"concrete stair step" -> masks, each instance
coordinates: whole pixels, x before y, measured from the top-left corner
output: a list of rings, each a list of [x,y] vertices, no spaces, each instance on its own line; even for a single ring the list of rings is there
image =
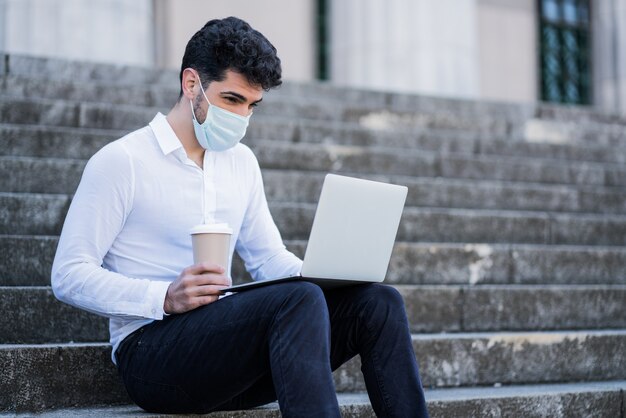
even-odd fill
[[[475,103],[454,106],[452,101],[446,102],[449,108],[444,108],[440,102],[423,100],[416,106],[385,104],[376,99],[372,101],[356,100],[349,101],[332,99],[333,96],[316,94],[300,97],[293,94],[283,94],[278,90],[264,95],[264,103],[254,110],[256,115],[279,115],[290,118],[303,118],[330,121],[349,121],[376,128],[396,129],[399,125],[409,129],[420,128],[445,128],[506,135],[515,130],[514,126],[522,124],[529,115],[529,108],[518,105],[504,105],[497,111],[485,111]],[[178,83],[173,83],[167,86],[157,85],[126,85],[91,82],[86,83],[67,80],[44,79],[10,75],[5,77],[4,88],[0,90],[2,97],[11,100],[48,99],[114,105],[130,105],[138,107],[146,107],[169,108],[175,104],[179,92]],[[395,126],[380,125],[391,121]]]
[[[78,185],[86,164],[86,160],[70,159],[15,157],[0,157],[0,190],[4,192],[58,193],[74,193]]]
[[[292,250],[302,256],[324,172],[333,171],[409,185],[410,194],[387,279],[403,293],[413,333],[413,342],[427,387],[470,386],[462,388],[429,390],[427,394],[432,416],[586,416],[590,411],[603,416],[623,416],[626,402],[626,238],[626,192],[626,118],[585,109],[559,106],[488,103],[359,90],[314,83],[286,83],[282,89],[269,94],[255,115],[246,140],[260,158],[272,211]],[[0,370],[7,371],[0,381],[0,412],[129,403],[110,360],[106,320],[55,301],[49,286],[49,273],[61,223],[87,158],[106,143],[151,120],[157,110],[167,110],[177,96],[177,72],[24,57],[0,54],[0,188],[0,228],[0,243],[0,304],[7,320],[0,323]],[[373,416],[359,371],[357,358],[334,373],[343,409],[345,416]],[[70,415],[135,415],[141,412],[137,407],[122,406],[72,411]],[[238,416],[279,416],[276,405],[252,411],[237,412]],[[236,281],[246,280],[242,264],[237,257],[232,270]],[[548,382],[609,381],[552,385]],[[47,412],[68,417],[64,410]]]
[[[259,120],[252,118],[245,142],[250,143],[257,139],[267,139],[300,143],[317,143],[410,149],[448,153],[458,153],[512,156],[548,159],[589,161],[621,163],[626,162],[626,149],[613,146],[603,146],[591,141],[570,141],[559,143],[546,143],[537,139],[532,141],[506,136],[486,135],[482,133],[465,130],[461,131],[441,128],[428,128],[416,129],[406,133],[371,129],[355,123],[338,122],[334,123],[300,119],[267,118]]]
[[[400,151],[387,148],[370,149],[363,147],[328,145],[281,143],[274,141],[258,141],[250,145],[263,168],[368,173],[422,177],[436,177],[531,182],[544,183],[619,186],[626,186],[626,166],[617,164],[582,162],[565,162],[561,161],[486,155],[471,155],[450,153],[442,154],[432,152],[409,150]]]
[[[619,394],[626,398],[623,380],[613,382],[598,382],[540,385],[515,385],[496,387],[455,388],[427,390],[425,394],[431,417],[460,417],[464,416],[483,417],[493,416],[510,417],[547,417],[562,418],[587,416],[591,410],[599,416],[612,417],[619,417]]]
[[[325,82],[309,82],[303,83],[287,81],[271,94],[288,97],[303,97],[342,102],[362,102],[374,106],[397,108],[418,108],[422,111],[471,113],[471,111],[515,118],[529,115],[561,121],[576,121],[626,124],[626,120],[623,116],[601,112],[591,108],[566,106],[540,103],[523,105],[508,103],[432,97],[402,93],[395,93],[338,86]],[[86,86],[92,83],[124,87],[141,85],[154,86],[158,88],[171,88],[178,85],[178,70],[150,68],[22,55],[16,54],[0,53],[0,75],[6,78],[17,77],[36,81],[41,79],[41,74],[46,74],[46,80],[58,82],[76,82]]]
[[[4,53],[0,53],[0,75],[4,76],[15,75],[36,79],[46,75],[46,79],[53,80],[69,80],[77,82],[97,82],[98,80],[109,83],[113,83],[123,80],[127,84],[147,84],[170,85],[177,82],[178,72],[174,70],[169,70],[123,65],[109,64],[97,62],[69,60],[57,58]]]
[[[401,176],[365,175],[358,174],[359,177],[405,185],[409,189],[406,202],[407,206],[426,207],[488,209],[535,211],[597,213],[613,214],[626,213],[626,195],[621,189],[590,186],[554,185],[534,183],[524,183],[503,181],[416,177]],[[318,201],[325,173],[321,172],[304,172],[292,170],[263,169],[265,191],[269,201],[314,203]]]
[[[496,387],[456,388],[430,389],[425,391],[430,417],[435,418],[443,418],[469,416],[478,417],[496,416],[533,418],[538,417],[567,418],[587,416],[591,410],[596,416],[609,417],[618,417],[623,415],[622,408],[625,399],[626,381],[608,381],[604,382],[535,385],[516,385]],[[76,409],[66,409],[47,411],[35,415],[27,413],[17,413],[18,417],[66,418],[99,417],[144,417],[149,418],[180,417],[185,415],[150,414],[133,405],[122,405]],[[375,415],[371,407],[366,393],[339,393],[337,396],[343,417],[375,418]],[[243,411],[218,412],[199,416],[214,418],[244,417],[257,418],[273,418],[279,416],[278,403],[272,403],[265,406]]]
[[[589,245],[626,245],[626,216],[586,215],[528,212],[406,207],[404,210],[396,240],[407,242],[457,242],[523,244]],[[317,205],[308,204],[271,203],[270,208],[274,218],[282,234],[285,239],[308,239]]]
[[[104,146],[110,142],[125,135],[127,131],[122,130],[116,131],[99,129],[77,128],[58,127],[42,125],[28,125],[0,124],[0,140],[3,144],[0,155],[4,156],[23,157],[87,159]]]
[[[611,147],[626,148],[626,133],[623,124],[605,124],[590,122],[581,125],[579,121],[566,122],[535,119],[512,122],[486,114],[472,115],[460,120],[458,114],[447,112],[443,116],[439,113],[426,114],[416,110],[392,112],[385,109],[351,108],[336,104],[318,103],[307,101],[297,102],[281,100],[270,100],[255,111],[255,123],[266,118],[286,120],[315,120],[326,123],[355,125],[372,131],[389,132],[405,135],[426,130],[450,130],[454,132],[471,132],[482,136],[553,144],[574,143],[593,144]],[[0,123],[21,124],[31,125],[35,124],[56,126],[128,130],[136,129],[143,126],[154,117],[157,111],[167,112],[170,107],[152,107],[131,105],[35,98],[23,99],[0,95]]]
[[[0,326],[0,341],[4,344],[38,344],[66,342],[82,342],[109,341],[108,319],[84,311],[58,301],[54,296],[51,288],[44,286],[32,287],[0,287],[0,307],[8,314]]]
[[[626,247],[538,245],[504,244],[418,243],[396,242],[385,281],[390,284],[596,284],[626,284]],[[46,286],[50,284],[50,271],[58,240],[57,236],[36,236],[0,235],[0,286]],[[306,241],[286,241],[287,247],[297,255],[303,257],[306,246]],[[233,263],[232,276],[238,280],[247,276],[241,261],[236,256]]]
[[[472,286],[396,285],[404,299],[410,326],[412,332],[459,332],[593,329],[626,329],[626,285],[503,285],[499,286],[489,285]],[[108,320],[59,302],[54,296],[50,287],[42,286],[20,287],[0,287],[0,304],[5,318],[0,324],[0,341],[5,344],[39,344],[48,343],[108,341]]]
[[[339,172],[343,174],[407,185],[409,189],[406,205],[417,206],[489,209],[508,209],[600,213],[626,213],[626,195],[622,188],[595,186],[556,185],[475,179],[463,179],[374,175],[363,173]],[[0,192],[15,192],[71,194],[75,192],[85,165],[85,160],[23,157],[0,157]],[[267,200],[317,203],[325,173],[263,168]],[[46,173],[45,177],[38,173]]]
[[[626,372],[626,330],[569,331],[431,334],[413,334],[413,345],[420,367],[424,387],[475,386],[479,385],[568,382],[607,380],[623,380]],[[357,391],[366,390],[360,375],[360,363],[357,357],[335,372],[337,391]]]
[[[372,151],[362,147],[353,147],[283,143],[265,141],[262,145],[258,143],[252,146],[262,168],[271,169],[342,173],[362,176],[382,175],[393,176],[502,181],[512,182],[616,187],[622,192],[626,184],[626,166],[617,164],[578,162],[568,163],[534,159],[525,159],[494,156],[472,156],[461,154],[441,154],[411,151],[383,150]],[[50,191],[45,180],[67,177],[67,185],[77,184],[80,175],[71,174],[84,165],[85,160],[70,159],[0,156],[0,191],[57,192],[58,186]],[[50,172],[48,176],[28,180],[28,175],[38,169]]]
[[[273,115],[278,114],[291,118],[303,118],[351,121],[372,129],[385,130],[438,128],[494,134],[508,137],[563,142],[563,138],[574,138],[584,142],[600,137],[603,143],[626,145],[626,138],[622,131],[626,122],[617,116],[609,117],[593,111],[574,111],[555,106],[494,103],[483,103],[450,99],[429,98],[410,95],[377,93],[329,86],[325,90],[323,85],[312,83],[305,84],[287,83],[288,87],[266,94],[264,104],[256,111],[257,115]],[[65,79],[41,79],[17,74],[5,76],[1,95],[14,99],[44,98],[138,106],[171,107],[178,97],[178,83],[174,80],[168,85],[123,84],[98,81],[85,82]],[[585,126],[580,129],[581,120]]]
[[[577,245],[626,245],[626,215],[565,214],[537,212],[500,211],[469,209],[453,209],[405,207],[397,238],[401,241],[504,243]],[[56,235],[60,234],[70,201],[69,195],[47,194],[0,193],[0,234],[23,235]],[[316,204],[271,202],[270,209],[283,237],[287,239],[307,239],[312,226]]]
[[[589,331],[505,333],[413,334],[413,346],[418,358],[425,387],[525,384],[589,381],[626,380],[626,330]],[[103,343],[73,343],[38,345],[0,345],[0,364],[3,370],[9,370],[13,373],[0,381],[0,392],[9,396],[0,400],[0,410],[31,410],[70,406],[83,406],[129,402],[115,368],[108,358],[111,352],[110,345]],[[357,358],[350,361],[335,372],[335,384],[338,392],[361,392],[365,390]]]
[[[474,120],[470,125],[476,125],[476,119],[482,119],[481,125],[491,128],[494,120],[506,134],[542,141],[563,142],[574,139],[614,146],[626,146],[623,130],[626,120],[618,115],[607,114],[591,109],[545,104],[527,104],[523,105],[495,102],[478,102],[467,100],[428,97],[409,94],[382,92],[345,88],[326,83],[298,83],[288,82],[272,94],[278,97],[294,97],[335,102],[361,103],[375,109],[384,110],[364,115],[351,115],[371,127],[411,125],[417,121],[423,125],[425,114],[436,115],[436,119],[445,122],[453,115],[462,115]],[[0,75],[5,78],[14,76],[39,80],[42,74],[46,74],[46,81],[61,80],[81,83],[87,85],[94,83],[111,84],[114,90],[116,86],[124,86],[123,91],[130,85],[146,84],[152,86],[178,86],[177,71],[150,69],[32,57],[4,54],[0,66]],[[388,109],[413,111],[413,117],[389,117]],[[521,126],[513,126],[509,123],[502,123],[503,119],[513,121],[513,125],[518,125],[520,120],[526,123]],[[584,129],[580,128],[583,121]]]
[[[500,139],[466,131],[462,132],[438,129],[426,129],[404,134],[366,129],[356,124],[323,122],[311,120],[286,120],[282,118],[253,118],[244,142],[250,144],[263,140],[271,140],[283,142],[321,144],[409,149],[443,153],[454,153],[484,155],[497,155],[548,159],[605,162],[622,164],[626,162],[626,149],[583,143],[550,144],[509,139]],[[0,137],[7,145],[0,151],[0,155],[70,158],[88,158],[105,144],[124,135],[128,131],[14,124],[0,124]]]
[[[0,95],[0,123],[40,125],[63,127],[75,127],[93,129],[134,130],[146,125],[158,111],[164,111],[167,109],[142,107],[127,105],[112,105],[104,103],[73,102],[59,99],[31,99],[19,100]]]
[[[176,75],[167,84],[146,84],[142,83],[130,84],[123,84],[117,81],[92,80],[88,82],[78,80],[46,78],[18,75],[6,75],[0,93],[3,96],[16,99],[28,99],[35,98],[58,99],[73,101],[102,103],[141,106],[170,107],[174,105],[178,98],[179,92],[179,85]]]
[[[409,110],[390,110],[386,108],[351,107],[355,105],[320,102],[268,99],[267,103],[255,111],[255,120],[280,116],[283,120],[306,119],[322,121],[326,123],[350,123],[372,131],[391,132],[404,135],[425,130],[450,130],[456,132],[472,132],[479,135],[552,144],[573,143],[589,143],[622,148],[626,148],[626,136],[623,123],[600,123],[589,121],[581,125],[580,121],[560,121],[523,118],[518,120],[508,120],[485,113],[480,113],[463,116],[450,111],[429,113],[413,108]],[[58,99],[21,98],[2,95],[0,99],[0,123],[35,124],[45,124],[58,126],[132,130],[145,125],[157,111],[167,111],[170,106],[152,107],[94,102],[81,102]]]

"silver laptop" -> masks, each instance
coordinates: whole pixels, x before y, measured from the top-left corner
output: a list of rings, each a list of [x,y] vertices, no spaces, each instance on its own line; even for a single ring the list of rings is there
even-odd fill
[[[237,292],[285,281],[303,280],[315,283],[325,288],[369,282],[382,282],[386,274],[407,194],[407,187],[332,174],[328,174],[324,181],[305,254],[301,274],[297,276],[259,281],[233,286],[222,291],[227,292]]]

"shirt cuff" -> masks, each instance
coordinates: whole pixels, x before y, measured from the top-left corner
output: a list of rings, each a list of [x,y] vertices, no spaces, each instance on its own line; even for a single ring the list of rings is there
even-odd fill
[[[165,281],[151,281],[151,282],[148,288],[148,307],[149,311],[146,316],[147,317],[152,319],[161,320],[165,316],[169,316],[164,311],[164,303],[167,291],[171,282]]]

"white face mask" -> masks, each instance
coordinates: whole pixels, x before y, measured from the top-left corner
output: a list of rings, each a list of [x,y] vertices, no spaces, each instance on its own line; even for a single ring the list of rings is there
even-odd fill
[[[223,151],[231,148],[238,144],[245,135],[251,114],[247,116],[242,116],[211,104],[206,95],[198,76],[202,93],[209,104],[205,121],[201,125],[196,119],[192,101],[190,101],[192,112],[194,129],[196,137],[200,145],[204,148],[211,151]]]

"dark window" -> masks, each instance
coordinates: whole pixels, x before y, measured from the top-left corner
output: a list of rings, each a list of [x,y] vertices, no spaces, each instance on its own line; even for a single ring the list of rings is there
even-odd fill
[[[591,43],[590,34],[590,0],[539,0],[539,29],[540,51],[541,97],[543,101],[573,104],[590,104],[591,92],[591,71],[590,62],[591,54],[590,47]]]
[[[316,15],[317,31],[317,66],[316,71],[318,80],[329,80],[329,48],[330,44],[329,33],[329,4],[328,0],[317,0],[317,11]]]

